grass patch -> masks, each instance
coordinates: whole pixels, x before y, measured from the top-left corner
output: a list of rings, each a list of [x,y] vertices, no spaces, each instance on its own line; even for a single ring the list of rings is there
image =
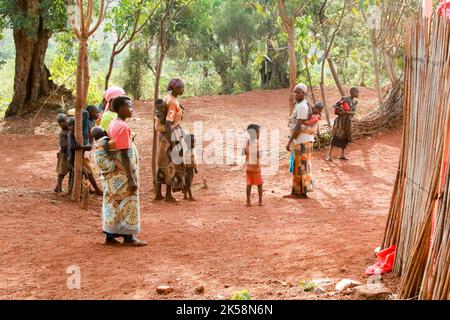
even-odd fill
[[[240,290],[242,291],[237,291],[232,295],[231,300],[252,300],[252,298],[250,294],[249,294],[247,290]]]
[[[305,292],[310,292],[314,291],[317,287],[314,283],[303,280],[302,279],[299,283],[299,287]]]

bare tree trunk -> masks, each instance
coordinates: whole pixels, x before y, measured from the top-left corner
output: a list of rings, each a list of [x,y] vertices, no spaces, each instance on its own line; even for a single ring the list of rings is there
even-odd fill
[[[395,67],[391,58],[385,50],[382,50],[382,54],[384,66],[387,74],[389,78],[391,83],[393,86],[399,81],[398,76],[396,72]]]
[[[109,62],[109,65],[107,73],[105,77],[105,92],[109,87],[109,82],[112,74],[114,63],[115,58],[116,54],[114,52],[114,47],[113,50],[112,50]]]
[[[295,46],[295,30],[294,21],[286,13],[285,4],[283,0],[278,0],[277,3],[278,7],[279,15],[283,23],[284,28],[288,35],[288,47],[289,63],[290,85],[289,108],[289,115],[291,115],[293,111],[294,105],[294,94],[293,92],[296,84],[297,78],[297,66]]]
[[[158,63],[156,70],[155,80],[154,93],[154,103],[159,98],[160,90],[159,91],[161,77],[165,55],[162,48],[159,47],[160,52],[159,56]],[[153,124],[153,132],[152,155],[152,168],[153,182],[155,185],[157,178],[157,163],[158,155],[157,157],[158,147],[158,133],[155,127],[155,121]],[[153,120],[156,115],[156,105],[154,108],[154,113]]]
[[[15,63],[14,94],[11,102],[5,114],[6,117],[18,115],[31,111],[37,106],[36,102],[43,96],[49,95],[50,88],[47,71],[44,62],[47,48],[51,33],[43,28],[42,19],[40,18],[37,26],[38,30],[36,38],[31,37],[21,30],[14,30],[13,34],[16,52]]]
[[[83,68],[83,103],[82,108],[85,108],[86,104],[87,104],[89,87],[90,83],[89,61],[88,54],[88,44],[86,40],[86,45],[84,61]]]
[[[340,80],[333,61],[329,56],[327,59],[333,78],[338,89],[342,97],[346,96],[345,95],[345,92],[343,88],[342,84]]]
[[[322,61],[321,70],[321,80],[320,82],[321,96],[324,107],[327,123],[328,126],[331,127],[331,122],[327,104],[326,99],[325,89],[324,80],[325,64],[326,60],[325,59]]]
[[[375,75],[375,88],[377,92],[377,95],[379,104],[381,104],[383,99],[382,97],[381,86],[381,78],[379,64],[378,54],[376,46],[375,46],[372,41],[372,49],[373,63]]]
[[[296,85],[297,77],[297,67],[295,47],[295,32],[293,28],[289,31],[288,38],[288,44],[289,62],[290,84],[289,111],[289,115],[292,114],[294,106],[294,94],[293,92]]]
[[[76,81],[75,117],[75,140],[80,146],[84,144],[82,133],[82,110],[86,103],[89,85],[89,76],[88,45],[88,39],[98,29],[104,18],[105,0],[100,0],[100,15],[95,25],[91,28],[92,17],[93,13],[93,0],[88,0],[86,16],[85,17],[84,1],[77,1],[76,6],[80,13],[80,20],[78,25],[71,9],[72,1],[69,1],[69,18],[72,20],[74,32],[79,41]],[[79,202],[81,194],[83,159],[83,151],[80,149],[75,151],[74,176],[72,194],[72,200]]]
[[[313,89],[311,77],[309,67],[308,59],[305,55],[305,67],[307,74],[308,81],[314,105],[316,104],[316,100]]]
[[[84,65],[87,58],[87,39],[81,38],[79,43],[78,62],[77,67],[75,109],[75,141],[79,144],[83,144],[82,129],[82,111],[85,101],[84,99],[86,95],[85,91],[86,77],[85,73],[86,69]],[[83,152],[81,149],[75,151],[74,176],[72,194],[72,201],[80,202],[82,177],[83,155],[82,157]]]

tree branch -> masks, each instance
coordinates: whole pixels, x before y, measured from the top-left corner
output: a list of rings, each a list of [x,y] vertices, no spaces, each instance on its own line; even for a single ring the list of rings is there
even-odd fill
[[[105,14],[104,1],[106,0],[101,0],[100,9],[100,17],[99,17],[97,22],[93,28],[87,33],[88,37],[90,37],[98,28],[102,22]]]

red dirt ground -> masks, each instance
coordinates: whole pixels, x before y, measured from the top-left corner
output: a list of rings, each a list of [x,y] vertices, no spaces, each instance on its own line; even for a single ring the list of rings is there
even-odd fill
[[[288,172],[287,153],[283,153],[280,174],[265,177],[264,207],[245,207],[245,176],[240,166],[199,166],[200,173],[195,179],[194,193],[199,202],[184,202],[174,205],[152,202],[151,165],[151,103],[136,103],[137,112],[129,124],[136,133],[141,160],[141,238],[150,244],[144,248],[106,247],[102,245],[100,198],[93,198],[87,211],[80,209],[65,196],[54,195],[57,140],[57,127],[41,119],[33,134],[20,134],[5,133],[8,128],[21,125],[26,129],[28,122],[2,122],[3,132],[0,136],[0,147],[3,164],[0,173],[1,228],[0,255],[0,299],[221,299],[230,297],[236,290],[247,289],[254,299],[321,299],[327,297],[304,293],[298,286],[298,281],[320,278],[365,280],[363,269],[374,261],[373,249],[381,242],[392,187],[397,167],[402,130],[397,129],[357,141],[349,147],[349,163],[337,161],[330,164],[322,160],[325,151],[315,151],[313,164],[316,189],[309,200],[286,200],[281,198],[290,191],[291,177]],[[283,148],[286,132],[286,90],[247,93],[234,96],[189,98],[181,102],[188,112],[184,122],[188,126],[201,119],[204,127],[243,128],[252,121],[270,129],[281,129]],[[81,268],[81,290],[68,290],[66,284],[67,278],[66,269],[73,264]],[[367,109],[375,96],[371,90],[362,90],[361,109]],[[157,295],[155,287],[166,283],[174,287],[174,292],[166,296]],[[200,285],[205,286],[205,294],[197,295],[193,289]],[[337,92],[329,91],[329,102],[337,99]],[[202,189],[202,179],[207,179],[209,188]]]

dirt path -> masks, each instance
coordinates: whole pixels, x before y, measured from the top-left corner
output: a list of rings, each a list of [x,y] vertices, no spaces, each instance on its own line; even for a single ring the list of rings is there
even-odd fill
[[[285,200],[281,197],[289,192],[291,178],[287,170],[287,155],[283,155],[279,175],[265,177],[264,207],[245,208],[245,176],[240,166],[202,166],[193,190],[199,202],[183,202],[177,205],[156,204],[152,202],[151,165],[151,104],[138,102],[136,116],[129,124],[138,135],[137,142],[141,158],[141,194],[142,238],[150,243],[145,248],[105,247],[102,243],[100,208],[101,198],[92,199],[89,211],[81,210],[66,198],[53,194],[57,143],[56,127],[43,134],[27,135],[0,134],[0,149],[4,164],[0,173],[1,228],[0,255],[0,299],[92,298],[97,299],[208,299],[227,298],[236,290],[247,289],[255,299],[314,299],[318,297],[301,292],[297,285],[300,279],[324,278],[364,280],[363,269],[373,261],[373,250],[381,241],[394,178],[397,166],[401,133],[398,129],[358,141],[350,147],[348,164],[337,161],[330,164],[323,161],[324,151],[314,153],[314,171],[316,190],[307,201]],[[286,90],[242,94],[238,96],[190,98],[182,102],[187,111],[185,122],[189,124],[202,120],[205,127],[242,128],[253,121],[269,129],[281,128],[281,138],[286,135]],[[66,284],[67,278],[66,269],[73,265],[81,267],[81,290],[68,290]],[[168,296],[159,296],[154,289],[160,284],[171,284],[176,290]],[[204,295],[196,295],[193,290],[199,285],[206,287]],[[207,178],[209,189],[202,189],[202,178]]]

